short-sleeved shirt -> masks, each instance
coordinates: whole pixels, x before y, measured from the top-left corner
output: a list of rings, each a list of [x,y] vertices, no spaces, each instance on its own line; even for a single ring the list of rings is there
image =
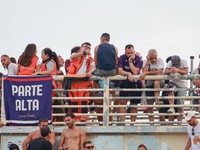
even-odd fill
[[[182,87],[187,87],[187,80],[170,80],[170,82],[172,82]],[[188,64],[186,60],[182,59],[181,60],[181,64],[179,68],[177,69],[185,70],[183,69],[188,68]],[[172,68],[172,64],[170,60],[167,64],[166,68],[171,70]],[[182,75],[179,73],[173,73],[175,74],[170,73],[170,75]]]
[[[27,150],[52,150],[52,146],[51,142],[50,142],[44,138],[42,137],[38,138],[37,138],[31,141],[29,145]]]
[[[193,71],[193,74],[200,74],[199,68],[195,68]]]
[[[123,68],[124,71],[129,72],[133,74],[133,71],[132,73],[131,69],[129,65],[129,61],[127,56],[125,55],[127,54],[122,54],[124,55],[121,55],[118,61],[118,68]],[[137,68],[141,69],[142,68],[143,60],[137,55],[135,55],[135,59],[133,60],[132,61],[133,65]],[[139,83],[141,83],[141,80],[138,80]],[[137,73],[140,74],[140,73],[141,72]],[[120,83],[122,83],[121,81]]]
[[[87,62],[86,64],[88,57],[84,57],[83,63],[82,64],[80,68],[76,74],[77,75],[86,75],[87,71]],[[76,54],[74,53],[73,52],[71,56],[70,57],[70,61],[73,61],[71,58],[72,55]],[[93,63],[92,61],[91,66],[95,66],[94,61]]]
[[[13,63],[10,63],[8,66],[8,75],[17,75],[17,64]]]
[[[164,62],[162,58],[157,58],[157,60],[153,65],[150,61],[150,70],[152,71],[156,71],[161,68],[164,70]],[[145,59],[143,63],[143,68],[144,68],[147,62],[147,59]],[[163,74],[163,73],[162,72],[162,74]]]
[[[191,140],[192,150],[200,150],[200,141],[197,141],[197,144],[194,144],[193,140],[195,135],[200,136],[200,122],[198,122],[198,123],[194,128],[194,135],[192,135],[192,130],[193,126],[188,125],[187,130],[188,136],[189,136]]]
[[[164,62],[162,58],[157,58],[157,60],[153,65],[150,61],[149,68],[150,66],[149,71],[157,71],[159,69],[163,69],[163,72],[160,74],[163,74],[164,70]],[[150,85],[154,83],[154,81],[152,80],[147,80],[146,85]],[[147,59],[145,59],[143,63],[143,68],[144,68],[147,62]],[[164,80],[161,80],[161,82],[164,82]]]

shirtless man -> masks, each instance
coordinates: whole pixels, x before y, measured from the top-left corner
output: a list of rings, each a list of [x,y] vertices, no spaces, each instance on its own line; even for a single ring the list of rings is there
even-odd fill
[[[86,135],[85,131],[81,128],[76,126],[75,123],[75,115],[71,113],[67,113],[65,116],[65,120],[68,127],[68,129],[63,130],[61,134],[61,138],[58,146],[58,150],[62,150],[64,149],[62,148],[69,150],[79,150],[81,145],[81,150],[83,150],[83,144],[86,140]],[[61,147],[63,146],[63,148]],[[64,147],[63,145],[64,144]]]
[[[40,118],[38,122],[38,125],[40,129],[37,130],[30,133],[29,133],[28,137],[24,140],[22,146],[23,150],[27,150],[27,146],[32,140],[37,138],[42,137],[41,133],[40,131],[42,127],[47,126],[48,128],[48,119],[44,118]],[[54,147],[55,139],[55,133],[53,132],[52,131],[49,135],[49,136],[47,140],[51,142],[52,146],[53,147]]]

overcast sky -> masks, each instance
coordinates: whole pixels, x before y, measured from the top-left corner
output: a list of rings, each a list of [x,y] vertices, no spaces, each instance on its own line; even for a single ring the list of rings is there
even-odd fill
[[[119,55],[124,54],[124,48],[126,44],[133,44],[136,51],[140,52],[145,59],[149,49],[154,48],[158,51],[158,56],[164,59],[171,55],[179,55],[182,59],[186,59],[190,67],[190,56],[195,56],[194,63],[194,67],[198,66],[199,59],[200,37],[200,0],[168,0],[170,1],[162,0],[117,0],[77,0],[73,1],[69,0],[50,0],[46,1],[42,0],[0,0],[0,49],[1,55],[6,54],[17,59],[21,55],[28,43],[36,43],[38,51],[37,56],[41,58],[41,52],[45,47],[49,47],[58,54],[62,56],[65,60],[69,58],[71,48],[80,45],[84,42],[89,41],[92,45],[92,57],[94,47],[100,43],[100,37],[102,33],[106,32],[111,35],[111,39],[110,43],[114,44],[119,50]],[[0,72],[6,73],[1,64],[0,66]]]

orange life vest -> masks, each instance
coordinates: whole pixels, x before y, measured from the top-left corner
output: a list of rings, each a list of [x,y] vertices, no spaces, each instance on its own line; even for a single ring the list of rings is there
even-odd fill
[[[68,74],[72,75],[76,75],[83,63],[84,59],[84,57],[82,56],[76,59],[70,63],[70,67],[68,73]],[[87,72],[89,72],[92,62],[94,61],[93,58],[89,58],[91,57],[87,58],[86,64],[87,66]]]
[[[56,75],[57,73],[57,67],[55,61],[53,59],[49,60],[52,61],[54,64],[54,68],[51,74],[52,75]],[[42,63],[41,71],[47,71],[46,64],[50,61],[45,62],[43,65]],[[53,89],[57,89],[57,87],[54,80],[52,80],[52,87]],[[52,96],[53,98],[56,93],[56,91],[52,91]],[[53,121],[53,116],[51,116],[51,121]],[[53,109],[52,108],[51,113],[53,113]]]
[[[38,57],[37,56],[33,56],[31,65],[27,66],[27,67],[20,65],[20,73],[19,71],[18,75],[29,75],[33,74],[36,68],[37,64]]]
[[[51,74],[52,75],[56,75],[57,73],[57,67],[55,61],[53,59],[49,60],[52,61],[54,64],[54,68]],[[48,61],[44,63],[41,68],[41,71],[47,71],[46,65],[49,61]]]

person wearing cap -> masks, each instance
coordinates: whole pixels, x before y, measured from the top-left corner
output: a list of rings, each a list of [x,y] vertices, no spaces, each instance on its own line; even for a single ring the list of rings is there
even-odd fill
[[[188,74],[188,64],[186,60],[182,59],[177,55],[173,55],[171,59],[172,60],[168,62],[164,73],[166,75],[183,75]],[[170,80],[168,84],[167,88],[186,88],[187,86],[187,80]],[[177,91],[177,96],[185,96],[187,93],[187,91]],[[177,106],[178,105],[184,105],[184,99],[176,99]],[[168,109],[167,113],[175,113],[175,111],[173,107],[169,108],[171,109]],[[174,96],[174,91],[168,91],[167,94],[169,96]],[[183,113],[183,107],[178,107],[178,113]],[[174,105],[174,99],[169,99],[169,103],[170,105]],[[178,121],[182,121],[183,117],[184,116],[180,115],[177,117]]]
[[[191,112],[187,112],[185,116],[185,120],[186,120],[188,124],[187,131],[189,138],[186,145],[185,150],[189,150],[189,149],[192,145],[192,150],[199,150],[200,148],[200,124],[198,120],[196,119],[195,114],[193,111],[189,111]]]
[[[157,53],[156,49],[151,49],[148,51],[148,55],[145,57],[148,58],[143,61],[143,65],[142,69],[143,73],[140,75],[139,80],[144,80],[147,74],[148,75],[159,75],[163,74],[164,66],[164,62],[162,58],[159,58]],[[165,85],[165,81],[163,80],[145,80],[146,86],[146,88],[163,88]],[[155,100],[155,105],[163,105],[163,102],[158,99],[147,99],[147,104],[152,105],[154,102]],[[146,96],[154,96],[158,97],[160,95],[160,91],[146,91]],[[153,107],[149,108],[148,108],[147,112],[149,113],[153,113]],[[154,121],[154,116],[149,116],[149,120],[152,121]],[[159,108],[156,109],[159,110]]]

